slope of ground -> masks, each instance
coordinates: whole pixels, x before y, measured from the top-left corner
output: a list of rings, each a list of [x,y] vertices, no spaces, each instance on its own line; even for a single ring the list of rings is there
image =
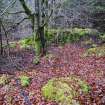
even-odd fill
[[[63,47],[62,46],[58,47],[51,47],[49,50],[49,54],[41,59],[41,63],[40,64],[36,66],[32,64],[33,53],[27,52],[24,54],[23,58],[20,63],[24,63],[24,67],[31,66],[27,68],[24,68],[24,71],[14,71],[14,75],[9,75],[9,79],[10,81],[0,86],[0,105],[3,105],[3,103],[9,103],[9,105],[57,105],[59,104],[50,100],[49,101],[45,99],[42,95],[41,89],[48,81],[50,79],[57,77],[66,77],[70,75],[75,75],[79,77],[83,80],[87,81],[88,83],[91,87],[91,91],[86,95],[81,94],[77,99],[81,104],[82,105],[105,105],[105,57],[98,57],[98,58],[95,56],[85,57],[81,57],[81,55],[85,52],[85,48],[81,48],[75,45],[68,44]],[[27,87],[23,87],[16,81],[18,80],[20,75],[25,75],[31,78],[31,81],[29,86]]]

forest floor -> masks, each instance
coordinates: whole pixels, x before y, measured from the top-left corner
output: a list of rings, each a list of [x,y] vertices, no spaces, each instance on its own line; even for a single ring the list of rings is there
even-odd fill
[[[42,86],[47,83],[48,80],[55,77],[66,77],[70,75],[75,75],[80,77],[84,80],[88,82],[91,87],[91,91],[86,95],[81,95],[78,99],[81,103],[81,105],[105,105],[105,57],[95,57],[97,56],[84,57],[82,56],[86,49],[72,44],[66,44],[65,46],[51,47],[48,50],[48,54],[44,57],[41,58],[41,61],[39,65],[33,65],[32,62],[34,55],[35,54],[31,51],[21,51],[16,55],[15,52],[14,53],[12,56],[17,55],[13,57],[17,60],[12,61],[12,64],[5,65],[3,66],[2,64],[1,77],[5,72],[9,73],[7,75],[9,76],[10,80],[8,83],[2,86],[0,86],[0,105],[58,105],[56,102],[48,101],[43,98],[41,91]],[[31,82],[29,86],[24,88],[19,85],[16,81],[19,76],[24,74],[30,77],[31,78]],[[23,91],[23,95],[22,93]]]

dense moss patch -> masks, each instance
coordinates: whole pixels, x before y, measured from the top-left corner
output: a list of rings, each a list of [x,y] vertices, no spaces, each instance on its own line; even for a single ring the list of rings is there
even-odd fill
[[[25,75],[22,75],[19,77],[21,85],[22,86],[24,87],[29,86],[30,82],[30,77],[29,77]]]
[[[46,40],[50,42],[52,42],[56,41],[60,44],[70,43],[74,43],[80,41],[81,38],[86,37],[89,35],[94,35],[92,36],[97,35],[100,33],[96,30],[94,29],[84,28],[86,29],[80,28],[73,28],[71,29],[48,29],[46,34],[45,32],[45,34]]]
[[[77,100],[74,101],[74,98],[79,96],[81,94],[79,93],[84,93],[84,94],[89,92],[90,88],[90,86],[84,81],[83,81],[77,77],[75,76],[71,76],[69,77],[64,77],[58,78],[54,78],[48,81],[47,84],[45,84],[42,88],[42,95],[46,98],[44,99],[55,101],[59,103],[61,105],[73,105],[73,102],[75,102],[78,104],[76,105],[80,105],[79,102],[75,101]]]
[[[32,44],[32,40],[33,42],[32,37],[26,37],[28,38],[24,38],[19,41],[20,47],[23,48],[29,48]]]

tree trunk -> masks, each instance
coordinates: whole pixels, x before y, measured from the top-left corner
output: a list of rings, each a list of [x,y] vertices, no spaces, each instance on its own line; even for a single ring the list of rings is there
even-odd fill
[[[19,0],[22,6],[25,11],[26,14],[29,18],[31,20],[33,33],[34,39],[34,45],[36,56],[40,57],[38,56],[46,54],[45,53],[45,46],[44,31],[44,26],[41,26],[41,12],[40,14],[41,10],[41,6],[42,6],[40,2],[42,1],[38,0],[35,0],[35,9],[36,13],[34,15],[32,12],[28,7],[26,4],[25,0]],[[44,3],[44,1],[42,0],[43,2],[41,3]],[[35,26],[36,24],[36,28]]]
[[[0,24],[0,54],[3,55],[3,45],[2,40],[1,27],[1,21]]]
[[[34,44],[36,55],[37,56],[43,56],[44,55],[46,51],[45,48],[45,44],[44,31],[44,27],[40,27],[38,28],[36,33],[34,33]]]
[[[39,30],[40,38],[42,47],[41,52],[43,56],[46,52],[45,45],[45,42],[46,44],[44,33],[44,27],[40,27]]]
[[[35,5],[37,9],[36,10],[37,13],[36,13],[35,17],[36,23],[35,23],[37,27],[35,28],[37,28],[36,32],[36,36],[35,34],[37,40],[35,40],[36,42],[35,41],[36,45],[35,46],[37,55],[44,55],[45,53],[45,44],[44,31],[44,26],[41,26],[41,22],[42,24],[41,19],[42,17],[40,11],[41,13],[41,7],[40,9],[41,5],[39,0],[36,0]],[[35,33],[35,30],[34,31]],[[37,52],[37,50],[38,50],[38,51]]]

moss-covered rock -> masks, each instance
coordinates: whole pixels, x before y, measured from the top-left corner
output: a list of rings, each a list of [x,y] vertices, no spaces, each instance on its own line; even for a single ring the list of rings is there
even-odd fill
[[[54,78],[48,81],[47,84],[45,84],[42,88],[42,95],[46,98],[44,99],[55,101],[59,103],[61,105],[75,105],[73,104],[74,102],[78,105],[80,105],[79,102],[78,103],[75,99],[74,101],[74,98],[79,96],[81,92],[84,93],[88,93],[90,89],[89,85],[84,81],[83,81],[77,77],[75,76],[72,76],[68,77],[64,77],[58,78]]]

